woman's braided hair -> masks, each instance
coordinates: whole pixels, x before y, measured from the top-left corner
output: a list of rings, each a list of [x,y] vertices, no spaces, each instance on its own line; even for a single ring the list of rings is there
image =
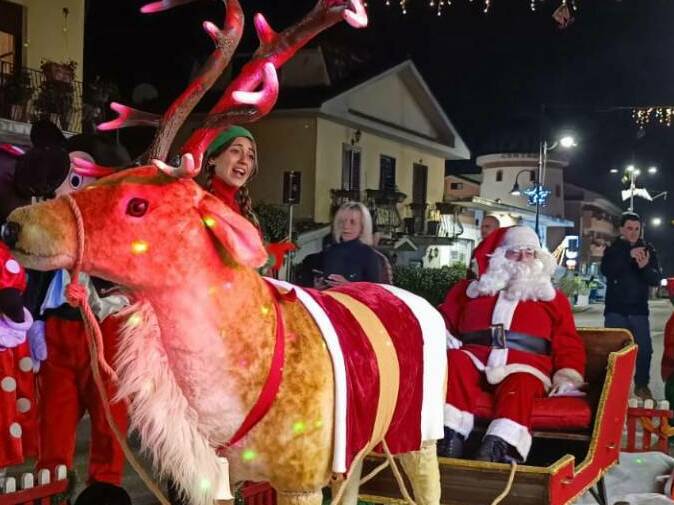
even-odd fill
[[[212,192],[213,179],[215,176],[215,164],[213,160],[219,156],[224,151],[230,147],[236,138],[233,138],[216,150],[210,153],[201,172],[202,176],[200,183],[207,191]],[[252,223],[256,228],[261,229],[259,220],[254,212],[252,200],[250,197],[248,188],[245,184],[237,190],[235,196],[236,200],[241,210],[242,215]],[[255,163],[251,174],[245,183],[248,183],[258,173],[259,167],[256,155]],[[257,154],[257,147],[254,140],[250,139],[253,145]]]

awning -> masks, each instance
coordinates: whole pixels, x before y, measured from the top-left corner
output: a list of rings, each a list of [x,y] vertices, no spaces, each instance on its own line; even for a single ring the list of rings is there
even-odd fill
[[[529,221],[534,221],[536,213],[529,208],[524,208],[476,196],[466,200],[458,200],[447,202],[448,204],[468,209],[479,210],[492,213],[504,213],[523,218]],[[539,221],[541,225],[548,227],[562,227],[567,228],[574,227],[574,222],[565,219],[547,215],[541,212],[539,215]]]

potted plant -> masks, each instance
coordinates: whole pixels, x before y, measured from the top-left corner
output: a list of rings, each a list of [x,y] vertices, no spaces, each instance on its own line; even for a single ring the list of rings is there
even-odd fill
[[[40,90],[35,105],[38,112],[41,116],[47,116],[55,123],[60,123],[60,127],[66,131],[69,127],[69,118],[73,107],[75,87],[74,86],[74,74],[77,64],[73,60],[63,63],[58,63],[51,61],[43,61],[41,67],[44,78],[40,86]]]
[[[5,102],[10,105],[10,116],[12,120],[21,121],[25,120],[26,105],[33,95],[33,89],[31,86],[30,74],[25,70],[20,69],[8,78],[3,86],[2,91]]]

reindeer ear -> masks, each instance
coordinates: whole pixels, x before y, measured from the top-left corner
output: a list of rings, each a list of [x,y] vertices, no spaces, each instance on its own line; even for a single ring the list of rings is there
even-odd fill
[[[259,230],[243,217],[216,198],[209,194],[205,194],[198,206],[198,211],[205,225],[213,234],[237,263],[253,268],[258,268],[264,265],[268,258]]]

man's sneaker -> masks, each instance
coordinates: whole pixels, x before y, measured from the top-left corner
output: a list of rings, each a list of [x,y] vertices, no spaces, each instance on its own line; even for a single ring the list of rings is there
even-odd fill
[[[652,400],[653,396],[651,391],[648,386],[649,385],[638,385],[640,386],[635,386],[634,392],[635,396],[642,400],[648,400],[648,399]]]
[[[437,441],[437,453],[439,457],[460,458],[463,456],[464,442],[464,437],[455,431],[445,426],[444,429],[444,438]]]

